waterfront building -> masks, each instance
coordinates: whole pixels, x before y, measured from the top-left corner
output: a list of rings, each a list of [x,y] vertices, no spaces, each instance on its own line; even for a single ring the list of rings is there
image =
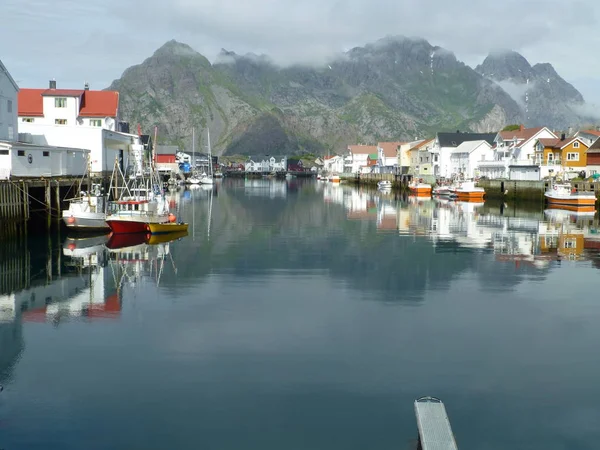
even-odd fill
[[[91,173],[107,173],[112,171],[116,159],[118,158],[123,167],[139,165],[144,148],[139,135],[129,134],[128,124],[119,121],[119,94],[115,91],[94,91],[86,84],[83,89],[58,89],[56,81],[50,80],[48,89],[21,89],[18,94],[18,118],[19,140],[28,144],[85,149],[90,151]]]
[[[0,59],[0,141],[16,141],[17,137],[17,96],[20,89]]]

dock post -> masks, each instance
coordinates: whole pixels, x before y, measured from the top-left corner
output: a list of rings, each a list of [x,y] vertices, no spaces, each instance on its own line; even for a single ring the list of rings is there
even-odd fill
[[[24,206],[23,212],[24,218],[27,222],[28,221],[30,213],[30,209],[29,204],[30,206],[29,195],[29,184],[22,180],[23,208]]]
[[[57,213],[56,219],[60,221],[61,215],[61,211],[60,190],[60,186],[59,181],[56,181],[55,192],[55,201]]]
[[[51,200],[51,186],[49,181],[45,179],[45,204],[47,211],[47,227],[50,228],[51,226],[52,209]]]

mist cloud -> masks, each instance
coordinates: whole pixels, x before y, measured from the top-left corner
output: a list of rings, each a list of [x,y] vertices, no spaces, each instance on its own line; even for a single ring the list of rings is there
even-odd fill
[[[532,61],[549,61],[565,79],[583,76],[598,77],[600,61],[589,57],[600,42],[595,26],[600,10],[600,3],[592,0],[572,1],[566,9],[564,1],[554,0],[523,1],[469,0],[331,0],[173,0],[167,2],[160,0],[105,0],[98,5],[74,0],[3,0],[4,34],[19,37],[2,41],[0,57],[23,86],[45,85],[47,79],[53,76],[67,84],[88,80],[96,87],[105,87],[128,66],[139,63],[165,42],[173,38],[185,43],[214,61],[222,47],[240,53],[268,54],[276,63],[323,63],[345,50],[391,35],[418,36],[454,52],[458,58],[473,66],[481,62],[490,50],[508,48],[518,51]],[[577,33],[564,33],[564,23],[576,24]],[[584,66],[570,64],[577,60],[586,61]]]

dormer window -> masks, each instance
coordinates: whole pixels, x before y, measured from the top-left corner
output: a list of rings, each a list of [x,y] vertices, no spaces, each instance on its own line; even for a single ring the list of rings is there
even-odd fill
[[[56,97],[55,100],[55,107],[58,108],[66,108],[67,104],[67,99],[64,97]]]
[[[577,141],[573,143],[573,148],[579,148],[579,142]]]

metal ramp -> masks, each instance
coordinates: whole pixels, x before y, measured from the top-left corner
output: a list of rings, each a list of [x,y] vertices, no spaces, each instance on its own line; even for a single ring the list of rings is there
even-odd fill
[[[433,397],[422,397],[414,401],[414,405],[418,428],[420,448],[423,450],[458,450],[446,411],[443,403],[440,399]]]

